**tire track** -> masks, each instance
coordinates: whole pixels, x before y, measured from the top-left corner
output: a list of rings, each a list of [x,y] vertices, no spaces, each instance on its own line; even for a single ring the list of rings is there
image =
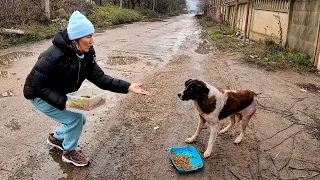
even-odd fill
[[[225,61],[218,61],[222,59],[223,58],[217,58],[215,55],[212,62],[222,80],[227,89],[238,90],[242,88],[240,84],[235,78],[232,74],[230,69],[226,63]]]

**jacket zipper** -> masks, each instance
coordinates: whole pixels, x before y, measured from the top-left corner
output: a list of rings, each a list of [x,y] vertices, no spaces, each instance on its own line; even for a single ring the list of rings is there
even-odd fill
[[[77,79],[76,84],[74,88],[74,92],[76,89],[76,87],[79,81],[80,76],[79,78],[80,74],[81,68],[81,63],[79,60],[79,66]]]

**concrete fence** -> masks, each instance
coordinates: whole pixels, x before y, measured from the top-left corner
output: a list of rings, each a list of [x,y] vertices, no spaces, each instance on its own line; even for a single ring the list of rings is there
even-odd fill
[[[319,32],[320,28],[320,1],[316,0],[250,0],[249,7],[248,6],[248,0],[227,0],[223,2],[222,12],[223,20],[232,26],[244,32],[247,27],[246,37],[256,41],[260,39],[270,38],[279,43],[281,41],[284,46],[309,55],[312,61],[317,68],[320,69],[320,62],[319,58],[320,46],[320,36]],[[248,14],[248,22],[246,25],[246,17]],[[246,11],[248,7],[250,11]]]

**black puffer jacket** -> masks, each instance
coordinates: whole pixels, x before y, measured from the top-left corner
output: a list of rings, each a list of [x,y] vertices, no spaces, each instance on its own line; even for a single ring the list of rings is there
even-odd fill
[[[65,105],[67,100],[66,94],[72,92],[77,91],[80,87],[83,81],[86,79],[93,83],[97,86],[102,89],[120,93],[128,93],[128,89],[131,83],[118,79],[116,79],[104,74],[104,73],[95,60],[95,52],[93,48],[90,48],[89,52],[84,53],[84,59],[79,61],[75,51],[72,47],[66,30],[62,30],[56,34],[53,40],[53,45],[47,50],[40,54],[38,60],[28,76],[27,77],[24,87],[24,95],[26,99],[31,99],[39,97],[53,106],[61,110],[65,109]]]

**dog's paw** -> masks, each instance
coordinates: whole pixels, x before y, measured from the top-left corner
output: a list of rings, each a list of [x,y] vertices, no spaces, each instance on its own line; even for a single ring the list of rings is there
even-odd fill
[[[195,139],[197,138],[188,138],[184,141],[187,143],[191,143],[195,142]]]
[[[211,154],[211,152],[205,151],[204,154],[204,158],[206,158],[210,156]]]
[[[234,142],[234,144],[238,145],[239,144],[241,143],[242,139],[243,138],[238,137]]]

